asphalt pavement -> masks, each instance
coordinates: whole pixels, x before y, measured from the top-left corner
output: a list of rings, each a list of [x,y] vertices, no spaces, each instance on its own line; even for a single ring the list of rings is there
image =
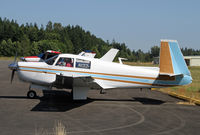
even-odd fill
[[[39,97],[36,99],[28,99],[26,96],[29,86],[29,84],[19,81],[16,74],[12,84],[10,83],[11,71],[6,67],[13,61],[0,61],[0,135],[32,135],[48,133],[52,132],[58,122],[61,122],[65,127],[68,135],[89,135],[93,134],[102,135],[159,135],[199,135],[200,129],[200,107],[192,105],[184,105],[176,104],[181,101],[181,100],[157,91],[152,91],[145,89],[141,91],[140,89],[124,89],[122,90],[118,89],[105,91],[105,94],[101,94],[98,90],[89,91],[88,98],[86,101],[72,101],[71,99],[70,90],[37,91]]]

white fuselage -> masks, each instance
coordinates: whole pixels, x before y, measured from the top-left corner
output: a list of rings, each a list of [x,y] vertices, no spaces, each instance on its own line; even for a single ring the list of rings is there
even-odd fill
[[[76,76],[90,76],[93,78],[96,83],[100,84],[103,89],[120,88],[133,88],[150,87],[148,88],[154,87],[158,87],[160,86],[153,85],[154,81],[155,81],[159,74],[159,68],[155,67],[144,67],[130,66],[117,63],[104,61],[99,59],[90,58],[76,55],[68,54],[60,54],[52,65],[49,65],[44,62],[18,62],[18,75],[21,80],[34,84],[50,86],[56,79],[56,74],[66,74],[73,77]],[[74,63],[73,67],[57,66],[55,65],[60,57],[74,58]],[[86,60],[91,62],[91,64],[90,69],[78,68],[77,68],[75,62],[76,64],[77,59],[81,59]]]

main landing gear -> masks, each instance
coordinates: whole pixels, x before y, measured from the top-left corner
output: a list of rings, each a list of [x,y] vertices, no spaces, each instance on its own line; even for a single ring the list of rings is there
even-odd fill
[[[100,94],[106,94],[106,93],[102,88],[100,91]]]
[[[27,93],[27,97],[31,99],[33,99],[37,97],[37,95],[35,91],[31,90],[30,89]]]

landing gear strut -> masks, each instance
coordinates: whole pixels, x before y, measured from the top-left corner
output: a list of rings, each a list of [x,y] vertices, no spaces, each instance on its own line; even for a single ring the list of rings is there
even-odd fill
[[[106,94],[106,93],[102,88],[100,91],[100,94]]]
[[[37,95],[35,91],[31,90],[29,90],[27,94],[27,97],[31,99],[33,99],[37,97]]]

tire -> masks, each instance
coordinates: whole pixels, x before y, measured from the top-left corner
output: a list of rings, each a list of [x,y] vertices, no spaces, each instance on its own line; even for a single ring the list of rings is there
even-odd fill
[[[37,95],[35,91],[31,90],[29,92],[28,90],[27,96],[28,98],[33,99],[37,97]]]

